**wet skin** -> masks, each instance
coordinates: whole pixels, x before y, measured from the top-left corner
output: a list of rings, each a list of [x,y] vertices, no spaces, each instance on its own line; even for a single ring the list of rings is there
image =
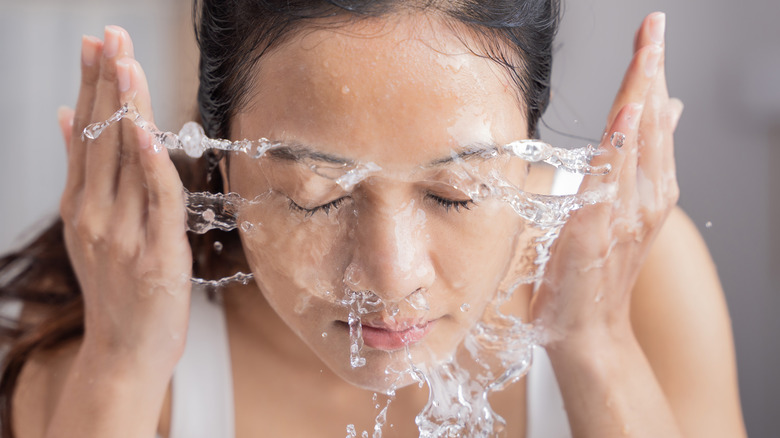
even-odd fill
[[[405,369],[403,345],[409,343],[417,361],[448,356],[473,325],[506,274],[524,224],[506,205],[494,200],[473,206],[457,172],[465,166],[482,175],[493,168],[518,185],[523,184],[527,164],[518,159],[499,162],[444,162],[452,153],[492,144],[503,144],[527,137],[525,114],[505,71],[491,61],[472,54],[457,37],[426,17],[406,17],[330,30],[313,30],[274,50],[260,62],[249,105],[232,121],[231,139],[266,137],[302,145],[316,153],[379,166],[383,169],[348,191],[312,172],[306,165],[283,158],[264,158],[261,163],[240,153],[228,158],[228,189],[250,199],[261,196],[262,202],[241,212],[239,220],[264,224],[241,236],[248,262],[267,301],[281,318],[334,372],[355,385],[381,390],[388,389],[385,368]],[[338,303],[345,290],[368,290],[386,303],[397,303],[400,311],[393,317],[386,311],[373,311],[365,316],[368,366],[352,369],[349,364],[348,309]],[[407,296],[423,293],[430,307],[427,311],[408,304]],[[465,302],[472,307],[468,313],[460,309]]]

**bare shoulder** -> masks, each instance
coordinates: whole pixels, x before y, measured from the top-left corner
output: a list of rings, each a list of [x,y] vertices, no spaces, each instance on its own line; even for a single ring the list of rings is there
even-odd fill
[[[13,397],[12,408],[12,417],[13,427],[17,437],[22,438],[43,437],[50,418],[60,397],[66,378],[79,350],[80,340],[73,340],[53,349],[35,351],[25,364],[20,374]]]
[[[653,246],[632,294],[631,315],[634,331],[684,431],[711,431],[705,436],[745,436],[738,391],[735,354],[730,319],[722,287],[714,264],[702,237],[693,223],[681,209],[677,208],[671,213]]]

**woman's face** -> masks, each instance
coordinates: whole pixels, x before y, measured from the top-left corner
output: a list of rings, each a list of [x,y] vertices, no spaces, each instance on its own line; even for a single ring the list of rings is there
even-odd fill
[[[476,154],[453,158],[453,154],[527,138],[527,124],[516,97],[516,90],[505,71],[492,61],[473,54],[448,27],[417,15],[305,32],[265,55],[257,67],[250,103],[231,122],[232,139],[270,138],[288,145],[258,159],[239,153],[228,158],[228,189],[256,202],[239,212],[239,222],[253,223],[240,231],[247,259],[262,292],[278,314],[335,372],[356,385],[384,391],[391,383],[384,370],[406,370],[406,345],[418,361],[446,358],[480,317],[501,283],[507,279],[523,225],[507,204],[496,200],[473,204],[468,193],[486,175],[498,176],[522,188],[527,164],[517,159],[488,159]],[[361,292],[382,303],[352,314],[361,318],[366,366],[351,368],[350,359],[349,300],[352,292]],[[357,163],[376,165],[356,185],[338,184],[336,178]]]

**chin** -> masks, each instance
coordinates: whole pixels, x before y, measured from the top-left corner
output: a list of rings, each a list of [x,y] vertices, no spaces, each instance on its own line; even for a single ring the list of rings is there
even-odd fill
[[[367,361],[364,366],[354,368],[350,366],[348,352],[324,361],[331,370],[349,384],[375,392],[388,393],[420,382],[412,374],[406,348],[390,351],[368,348],[364,348],[360,355]],[[410,345],[409,351],[412,357],[412,362],[415,367],[424,368],[424,364],[430,364],[438,361],[434,354],[423,342],[419,344]]]

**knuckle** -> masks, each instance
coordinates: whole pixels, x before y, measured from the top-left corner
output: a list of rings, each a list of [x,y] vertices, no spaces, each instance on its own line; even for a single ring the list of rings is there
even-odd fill
[[[78,238],[84,243],[91,246],[96,247],[104,246],[106,239],[105,230],[106,228],[101,220],[99,215],[92,213],[88,207],[82,206],[75,214],[75,219],[73,223],[73,227]]]
[[[101,63],[100,72],[100,78],[106,81],[112,82],[116,81],[117,77],[117,73],[115,63],[109,60],[105,60]]]
[[[138,258],[140,251],[140,247],[138,239],[121,233],[112,233],[108,247],[108,252],[112,259],[121,263],[125,263],[133,261]]]
[[[130,152],[123,151],[120,156],[120,166],[136,166],[140,164],[140,158],[138,154]],[[122,145],[123,149],[127,149],[132,146],[128,144],[130,142],[127,140],[125,140]]]
[[[98,67],[94,66],[89,67],[85,67],[82,71],[81,81],[82,87],[94,87],[97,83],[99,78]]]
[[[106,240],[101,229],[95,221],[80,214],[74,225],[76,234],[82,242],[90,245],[91,246],[102,246]]]
[[[59,206],[59,210],[60,216],[64,223],[69,225],[74,222],[74,218],[75,206],[73,205],[73,201],[69,197],[63,196],[60,202]]]

